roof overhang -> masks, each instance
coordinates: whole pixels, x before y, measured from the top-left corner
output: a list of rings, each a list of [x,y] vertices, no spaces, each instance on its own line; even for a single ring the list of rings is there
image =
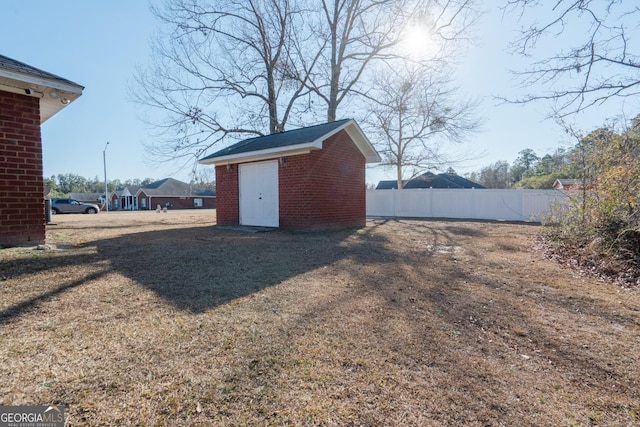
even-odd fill
[[[5,69],[0,69],[0,91],[4,91],[17,94],[39,98],[40,100],[40,109],[41,123],[43,123],[48,119],[82,95],[83,87],[79,85],[64,81],[49,79],[37,76],[25,74]]]
[[[295,155],[306,154],[314,150],[318,150],[322,149],[324,141],[343,130],[346,131],[353,142],[364,156],[367,163],[376,163],[381,161],[381,158],[371,143],[364,134],[358,124],[354,120],[350,120],[343,125],[329,132],[324,134],[316,140],[293,145],[286,146],[235,154],[200,160],[199,163],[207,165],[212,165],[216,166],[221,165],[242,163],[259,161]]]

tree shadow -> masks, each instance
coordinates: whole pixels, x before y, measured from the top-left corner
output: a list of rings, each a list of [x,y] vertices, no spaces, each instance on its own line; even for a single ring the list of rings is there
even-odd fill
[[[589,291],[573,288],[550,290],[534,276],[521,284],[517,276],[507,272],[499,277],[485,272],[493,265],[484,261],[484,251],[467,251],[465,258],[419,251],[407,238],[405,254],[379,245],[379,260],[394,259],[393,263],[371,272],[354,274],[354,283],[367,283],[316,307],[298,319],[298,328],[303,331],[306,325],[325,321],[335,313],[353,312],[360,300],[367,309],[356,310],[361,318],[367,318],[361,324],[345,319],[350,334],[378,351],[378,359],[432,386],[453,387],[462,394],[476,397],[466,401],[461,394],[460,422],[471,424],[481,421],[490,424],[492,415],[487,408],[508,418],[520,415],[523,406],[509,404],[510,399],[530,393],[526,387],[514,386],[532,378],[534,371],[545,378],[554,377],[558,384],[568,384],[573,392],[586,384],[603,394],[614,395],[622,402],[638,401],[637,380],[633,371],[624,365],[637,358],[630,356],[628,362],[618,363],[603,352],[593,352],[589,348],[609,345],[611,337],[625,335],[628,339],[638,327],[637,318],[620,313],[621,308],[589,295]],[[428,222],[411,221],[407,226],[417,230],[432,247],[453,247],[471,239],[487,237],[491,234],[460,224],[433,225]],[[587,340],[563,337],[556,327],[568,328],[567,335],[577,335],[586,317],[594,326],[585,325],[583,335],[605,332],[606,336],[593,335]],[[557,316],[568,321],[567,325],[555,325],[544,314]],[[618,333],[610,328],[612,324],[629,330]],[[553,394],[556,389],[544,387],[544,393]],[[494,244],[495,250],[504,251],[503,245]],[[548,387],[543,380],[535,386]],[[354,375],[351,369],[346,375]]]
[[[0,299],[4,300],[0,310],[0,324],[6,323],[13,318],[28,312],[42,303],[67,291],[103,277],[109,272],[109,268],[95,267],[100,260],[96,253],[84,250],[85,246],[81,245],[71,250],[41,251],[33,249],[18,249],[21,252],[30,254],[28,258],[20,257],[7,257],[0,262],[0,279],[2,283],[2,292],[7,294]],[[63,271],[71,267],[80,270],[83,266],[87,267],[86,273],[66,276],[61,284],[47,274],[55,270]]]
[[[442,405],[458,415],[458,424],[493,424],[495,414],[503,414],[502,420],[515,419],[526,410],[526,403],[514,403],[513,396],[528,394],[526,381],[533,372],[558,378],[557,383],[570,386],[582,377],[597,381],[603,396],[614,384],[623,399],[637,398],[637,380],[631,378],[632,368],[625,374],[600,357],[557,336],[552,323],[532,309],[539,306],[563,316],[574,329],[583,319],[575,308],[604,318],[604,325],[614,321],[630,331],[637,330],[637,317],[607,314],[615,308],[593,298],[570,299],[571,289],[552,295],[535,280],[520,284],[517,276],[490,274],[493,268],[518,268],[506,261],[484,262],[485,250],[470,250],[463,255],[443,253],[440,249],[460,247],[493,234],[488,229],[478,230],[464,223],[435,224],[428,221],[375,221],[363,229],[310,233],[271,232],[253,233],[202,226],[132,233],[88,242],[76,249],[0,263],[0,274],[8,277],[6,284],[34,281],[42,269],[74,271],[69,276],[59,275],[46,286],[38,287],[0,311],[0,324],[36,309],[47,300],[88,283],[99,283],[116,273],[130,280],[119,280],[118,290],[127,285],[149,290],[167,304],[187,313],[199,314],[293,279],[293,292],[274,290],[264,302],[242,304],[273,326],[263,339],[239,347],[245,362],[229,368],[251,398],[266,384],[275,387],[284,376],[270,365],[275,360],[296,372],[329,370],[332,374],[317,380],[332,391],[336,401],[349,399],[349,380],[360,379],[372,388],[361,391],[365,397],[380,398],[392,407],[405,409],[413,394],[424,397],[435,420]],[[338,348],[337,352],[313,353],[301,345],[298,355],[295,343],[307,334]],[[382,416],[368,421],[356,414],[357,424],[384,424]],[[428,397],[431,389],[447,389],[444,400]],[[379,370],[379,378],[389,383],[369,381],[367,369]],[[591,345],[607,345],[606,340],[594,335]],[[306,274],[315,282],[310,293],[305,288]],[[483,245],[491,250],[504,251],[503,245]],[[140,307],[141,302],[122,309],[130,311]],[[556,393],[543,383],[543,393]],[[241,308],[237,322],[245,322]],[[233,398],[243,399],[242,390]],[[264,396],[274,390],[266,386]],[[309,365],[296,371],[300,363]]]
[[[402,255],[388,245],[389,241],[378,229],[393,220],[374,221],[366,228],[307,233],[297,233],[278,230],[265,233],[252,233],[218,227],[190,227],[140,232],[129,232],[134,225],[121,227],[126,232],[115,237],[85,242],[70,249],[39,254],[35,250],[32,257],[17,259],[0,265],[0,276],[7,275],[16,280],[45,271],[78,267],[73,276],[61,283],[50,282],[43,285],[39,295],[32,288],[20,301],[6,306],[0,313],[2,322],[27,311],[47,299],[111,273],[118,273],[147,288],[178,309],[199,313],[278,284],[291,278],[348,258],[359,264],[375,264],[380,265],[402,263]],[[422,256],[429,257],[437,251],[438,243],[447,244],[450,240],[426,223],[418,230],[430,244],[425,246]],[[75,225],[56,228],[79,232],[87,227]],[[104,264],[96,270],[97,263]]]
[[[278,230],[266,233],[253,233],[215,227],[192,227],[124,234],[116,237],[87,242],[68,250],[43,253],[33,252],[33,256],[14,259],[0,264],[0,277],[4,277],[17,289],[8,292],[22,293],[22,297],[0,310],[0,324],[27,312],[48,299],[89,282],[99,280],[110,273],[119,273],[151,291],[178,309],[194,313],[199,313],[281,283],[293,277],[315,270],[351,256],[354,252],[342,242],[355,233],[361,233],[362,229],[351,229],[328,232],[296,233]],[[384,245],[383,238],[361,240],[370,248],[359,261],[370,263],[390,263],[395,261],[386,251],[375,249]],[[21,278],[25,281],[42,272],[56,270],[74,271],[62,279],[46,280],[34,288],[19,290]]]
[[[109,260],[113,269],[149,289],[180,310],[199,313],[278,284],[293,277],[315,270],[349,256],[351,250],[341,243],[358,230],[348,230],[320,233],[294,233],[283,231],[274,231],[266,233],[250,233],[213,227],[197,227],[129,234],[121,237],[96,242],[100,257]],[[368,262],[394,262],[374,255]]]

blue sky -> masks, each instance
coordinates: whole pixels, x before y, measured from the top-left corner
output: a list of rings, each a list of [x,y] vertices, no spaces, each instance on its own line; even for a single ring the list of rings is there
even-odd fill
[[[44,173],[46,177],[63,173],[73,173],[90,178],[103,176],[103,150],[108,140],[107,159],[108,179],[150,178],[161,179],[169,176],[188,181],[188,170],[178,172],[175,165],[152,166],[145,161],[143,146],[150,134],[139,117],[140,106],[133,103],[128,93],[137,66],[144,66],[150,56],[149,41],[157,26],[145,0],[120,0],[98,1],[76,0],[3,0],[0,18],[0,53],[83,85],[85,89],[81,97],[42,125]],[[511,16],[503,20],[497,6],[503,1],[496,0],[482,3],[487,10],[477,30],[476,45],[470,48],[457,74],[462,92],[480,99],[485,122],[482,131],[470,138],[466,144],[451,149],[482,153],[477,159],[455,168],[460,174],[477,170],[500,159],[512,163],[522,149],[531,148],[540,156],[570,142],[558,126],[544,119],[544,105],[536,104],[523,106],[498,104],[490,97],[496,94],[509,96],[517,92],[517,84],[507,70],[518,67],[518,59],[507,53],[507,42],[513,37],[516,26]],[[618,112],[610,106],[576,118],[578,127],[584,130],[593,130]],[[367,172],[367,182],[374,183],[381,179],[393,179],[394,171],[374,167]]]

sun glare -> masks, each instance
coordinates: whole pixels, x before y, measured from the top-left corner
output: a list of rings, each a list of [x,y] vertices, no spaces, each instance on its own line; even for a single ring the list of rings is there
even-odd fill
[[[423,59],[433,53],[435,48],[431,35],[425,25],[412,25],[407,28],[405,34],[401,43],[402,49],[406,54],[417,59]]]

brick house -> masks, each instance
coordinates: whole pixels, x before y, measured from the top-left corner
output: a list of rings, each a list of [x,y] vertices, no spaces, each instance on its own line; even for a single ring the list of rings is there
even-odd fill
[[[215,165],[217,190],[217,224],[222,225],[242,225],[275,227],[294,230],[315,230],[346,227],[360,227],[366,224],[366,196],[365,169],[366,163],[379,162],[380,157],[355,121],[346,119],[338,121],[245,140],[217,152],[200,160],[202,164]]]
[[[162,208],[166,207],[170,209],[194,209],[203,208],[212,209],[216,207],[216,192],[209,190],[171,178],[166,178],[140,188],[135,195],[137,201],[138,209],[155,209],[159,204]]]
[[[209,209],[214,209],[216,206],[216,192],[171,178],[166,178],[141,187],[132,189],[126,187],[121,190],[110,193],[110,210],[151,210],[156,209],[159,204],[161,208],[178,209],[196,209],[200,208]]]
[[[582,190],[586,189],[591,190],[595,187],[590,179],[556,179],[553,184],[552,188],[556,190]]]
[[[127,187],[125,187],[121,190],[114,191],[110,195],[109,210],[115,211],[118,210],[138,210],[138,204],[135,195],[139,189],[138,187],[131,190]]]
[[[45,242],[45,214],[41,130],[40,125],[80,96],[84,88],[68,80],[4,56],[0,55],[0,247],[27,244],[40,244]]]

